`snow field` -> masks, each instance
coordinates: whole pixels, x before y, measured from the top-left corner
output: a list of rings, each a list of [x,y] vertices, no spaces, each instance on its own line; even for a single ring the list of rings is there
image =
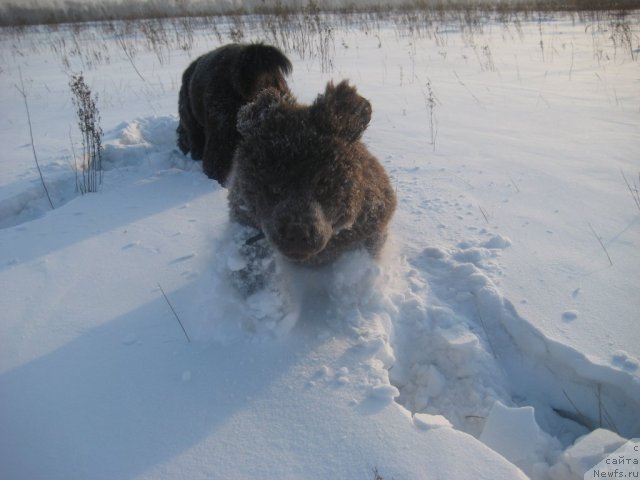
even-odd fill
[[[389,24],[370,31],[334,29],[331,71],[320,61],[295,55],[292,88],[303,101],[311,101],[329,79],[350,78],[374,105],[374,118],[365,140],[384,163],[397,187],[399,206],[384,258],[377,264],[357,251],[329,267],[312,271],[291,266],[259,245],[251,250],[242,243],[255,233],[227,224],[225,191],[213,185],[174,145],[178,78],[188,59],[217,45],[214,34],[198,31],[190,51],[136,52],[132,59],[143,81],[115,39],[90,33],[105,57],[85,73],[104,101],[106,181],[100,194],[75,197],[65,77],[41,47],[4,44],[2,55],[9,65],[1,77],[8,92],[19,64],[28,83],[38,145],[57,209],[50,213],[34,175],[29,145],[15,139],[25,128],[20,100],[4,95],[0,100],[11,114],[0,131],[8,153],[0,172],[1,239],[2,308],[0,366],[0,453],[8,478],[145,478],[257,478],[371,478],[374,467],[386,478],[517,478],[523,472],[531,478],[576,479],[638,431],[640,387],[637,340],[638,215],[619,173],[636,171],[638,93],[632,86],[638,63],[604,40],[609,32],[592,33],[597,26],[554,20],[510,25],[490,23],[475,31],[444,24],[419,36]],[[66,57],[75,67],[90,67],[89,47]],[[611,267],[588,224],[600,233],[615,263]],[[186,338],[171,309],[175,309],[190,338]]]

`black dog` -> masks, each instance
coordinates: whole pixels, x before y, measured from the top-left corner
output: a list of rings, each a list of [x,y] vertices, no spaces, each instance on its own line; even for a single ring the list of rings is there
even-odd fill
[[[267,88],[273,88],[282,93],[288,93],[288,88],[285,78],[292,70],[291,61],[276,47],[259,44],[231,44],[223,46],[196,59],[184,72],[179,97],[179,113],[180,121],[177,131],[177,145],[184,154],[190,153],[193,160],[203,160],[203,169],[206,175],[224,185],[230,172],[234,153],[241,136],[236,129],[237,115],[240,108],[251,101],[262,91]]]

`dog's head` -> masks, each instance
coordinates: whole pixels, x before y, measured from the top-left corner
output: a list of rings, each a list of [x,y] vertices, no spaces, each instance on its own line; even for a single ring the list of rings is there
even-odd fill
[[[243,45],[236,58],[231,70],[231,75],[235,90],[245,102],[253,100],[259,92],[271,88],[283,93],[288,91],[286,76],[291,73],[292,65],[288,58],[276,47],[259,43]]]
[[[268,239],[283,255],[294,261],[304,262],[323,251],[336,234],[350,229],[362,209],[364,197],[362,164],[359,159],[365,146],[359,141],[371,118],[371,106],[346,80],[335,86],[331,82],[310,106],[301,106],[289,95],[270,89],[259,94],[256,100],[240,109],[237,127],[243,138],[236,153],[236,174],[245,186],[245,200]]]

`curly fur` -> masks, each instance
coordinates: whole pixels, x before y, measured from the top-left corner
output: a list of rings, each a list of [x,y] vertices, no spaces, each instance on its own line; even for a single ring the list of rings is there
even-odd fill
[[[291,261],[306,265],[321,265],[332,261],[347,249],[366,248],[375,257],[385,242],[387,226],[395,209],[396,199],[385,170],[360,139],[370,120],[372,107],[346,80],[335,86],[331,82],[311,106],[300,105],[290,94],[271,89],[261,92],[254,101],[241,108],[238,117],[237,128],[242,138],[236,150],[229,185],[229,203],[232,220],[261,230],[272,245]]]
[[[273,88],[280,92],[288,92],[285,76],[291,72],[292,65],[285,55],[275,47],[261,44],[228,44],[198,58],[190,64],[183,74],[178,106],[180,120],[177,130],[177,145],[184,154],[190,153],[193,160],[202,160],[204,173],[224,185],[230,172],[233,155],[240,137],[236,129],[236,119],[239,108],[254,99],[259,92],[267,88]]]

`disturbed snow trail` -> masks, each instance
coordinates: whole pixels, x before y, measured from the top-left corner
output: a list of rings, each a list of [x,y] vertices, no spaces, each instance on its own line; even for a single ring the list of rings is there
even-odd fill
[[[394,321],[396,335],[393,344],[397,360],[390,372],[390,381],[400,389],[399,402],[411,411],[444,415],[454,426],[474,435],[517,465],[532,478],[566,478],[553,476],[551,472],[576,459],[563,457],[562,453],[576,438],[602,426],[630,438],[638,434],[640,426],[636,413],[639,409],[640,387],[634,380],[632,373],[593,362],[583,354],[548,338],[518,314],[512,303],[502,295],[482,264],[493,259],[510,243],[500,236],[491,236],[487,241],[475,245],[467,243],[450,248],[427,248],[409,260],[406,276],[412,301],[404,303]]]

